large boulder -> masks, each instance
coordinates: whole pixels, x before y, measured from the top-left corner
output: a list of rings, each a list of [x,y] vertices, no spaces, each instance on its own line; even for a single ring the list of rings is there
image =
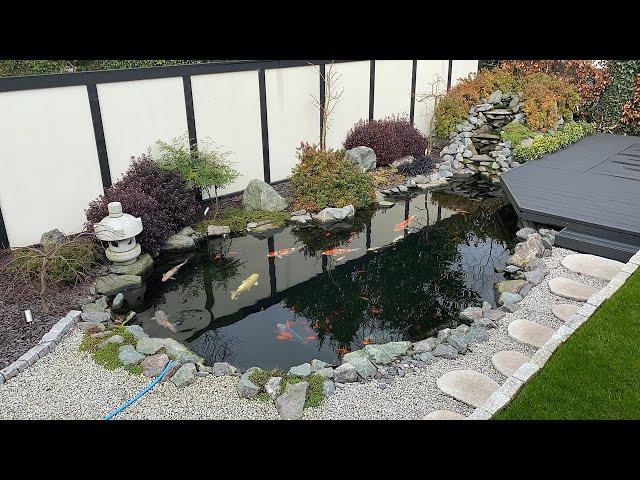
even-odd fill
[[[366,378],[374,375],[377,371],[377,370],[370,360],[371,356],[367,350],[363,349],[345,354],[342,361],[346,364],[351,364],[356,370],[361,377]]]
[[[247,186],[244,192],[242,201],[245,209],[250,210],[279,211],[286,209],[287,203],[285,199],[269,184],[259,179],[252,179]]]
[[[516,266],[525,270],[528,265],[533,263],[537,258],[541,258],[544,253],[544,246],[542,243],[542,237],[537,233],[529,235],[526,241],[519,243],[516,245],[514,254],[507,260],[507,264]]]
[[[352,163],[360,167],[364,171],[370,171],[376,168],[376,155],[373,149],[369,147],[365,146],[359,146],[354,148],[347,150],[347,156],[351,159]]]
[[[43,233],[41,237],[41,243],[43,247],[47,250],[52,248],[60,244],[65,241],[66,237],[61,231],[57,229],[53,229],[53,230]]]
[[[166,241],[161,250],[168,251],[181,251],[190,250],[195,248],[195,241],[189,236],[181,234],[174,234],[169,237]]]
[[[173,375],[170,380],[176,387],[181,388],[185,387],[189,385],[194,382],[196,373],[196,367],[193,363],[188,363],[181,366]]]
[[[137,275],[122,275],[110,274],[108,275],[103,275],[96,280],[94,285],[97,293],[108,296],[115,295],[118,293],[133,290],[142,286],[142,278]]]
[[[324,209],[317,214],[313,215],[314,220],[324,223],[329,222],[337,222],[345,220],[352,220],[355,216],[355,208],[351,205],[346,205],[345,207],[339,208],[328,207]]]
[[[289,420],[298,420],[302,415],[305,402],[306,394],[309,384],[306,382],[300,382],[295,384],[288,384],[285,392],[275,400],[275,406],[282,419]]]

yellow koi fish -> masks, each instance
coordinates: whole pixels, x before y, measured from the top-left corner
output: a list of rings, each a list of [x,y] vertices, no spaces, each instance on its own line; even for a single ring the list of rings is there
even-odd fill
[[[245,279],[236,290],[231,293],[231,299],[235,301],[241,292],[247,291],[253,286],[258,284],[259,274],[255,273]]]

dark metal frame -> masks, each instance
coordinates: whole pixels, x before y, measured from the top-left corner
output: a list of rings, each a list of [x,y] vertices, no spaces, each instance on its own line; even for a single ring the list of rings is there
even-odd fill
[[[320,101],[324,104],[325,91],[324,84],[325,64],[330,63],[346,63],[363,60],[269,60],[261,61],[249,60],[235,62],[198,64],[84,72],[0,78],[0,92],[20,91],[73,86],[85,86],[87,89],[102,182],[104,189],[110,187],[112,183],[97,89],[97,84],[179,77],[183,79],[183,85],[189,142],[192,152],[196,152],[198,146],[191,81],[191,76],[233,72],[258,71],[264,179],[271,184],[265,70],[315,65],[319,67]],[[370,60],[369,107],[369,120],[374,119],[375,79],[375,60]],[[414,123],[415,107],[415,95],[417,68],[417,60],[413,60],[410,100],[410,121]],[[0,248],[8,248],[8,238],[4,222],[0,210]],[[449,74],[447,90],[451,84],[452,60],[449,60]],[[320,133],[322,130],[322,115],[320,115]]]

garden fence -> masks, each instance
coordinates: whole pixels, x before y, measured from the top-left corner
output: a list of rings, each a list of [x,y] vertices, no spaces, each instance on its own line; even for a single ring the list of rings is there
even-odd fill
[[[428,90],[428,84],[440,76],[443,90],[478,68],[478,60],[364,60],[358,61],[305,60],[232,62],[18,77],[0,78],[0,248],[38,244],[41,233],[57,227],[67,233],[80,232],[85,221],[84,210],[90,202],[121,177],[128,167],[132,157],[148,151],[156,152],[156,140],[168,141],[187,134],[193,146],[208,139],[231,153],[230,160],[241,176],[219,194],[241,192],[252,177],[274,182],[286,179],[296,163],[295,151],[301,141],[319,143],[321,125],[320,114],[311,97],[324,95],[323,73],[331,63],[340,76],[336,86],[344,92],[330,119],[327,143],[330,148],[340,148],[349,130],[359,119],[378,119],[390,115],[406,115],[423,133],[427,133],[431,111],[428,105],[415,99],[415,95]]]

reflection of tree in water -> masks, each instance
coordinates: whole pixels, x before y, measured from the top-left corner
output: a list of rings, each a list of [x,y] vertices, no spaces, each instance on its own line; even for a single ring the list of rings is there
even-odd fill
[[[319,340],[330,334],[333,345],[348,348],[357,336],[360,344],[366,335],[385,330],[391,335],[413,340],[424,338],[443,325],[456,323],[459,310],[477,302],[485,278],[481,275],[467,288],[468,279],[460,268],[462,257],[459,244],[479,246],[485,238],[496,244],[485,254],[490,256],[502,252],[509,235],[500,224],[496,211],[502,203],[487,204],[483,202],[482,206],[451,217],[405,238],[397,244],[329,271],[301,289],[293,288],[287,293],[285,304],[311,320]]]
[[[190,347],[199,355],[206,358],[208,364],[212,364],[218,362],[230,361],[233,357],[233,344],[237,342],[235,338],[226,338],[220,330],[215,329],[213,330],[208,330],[190,343]]]

